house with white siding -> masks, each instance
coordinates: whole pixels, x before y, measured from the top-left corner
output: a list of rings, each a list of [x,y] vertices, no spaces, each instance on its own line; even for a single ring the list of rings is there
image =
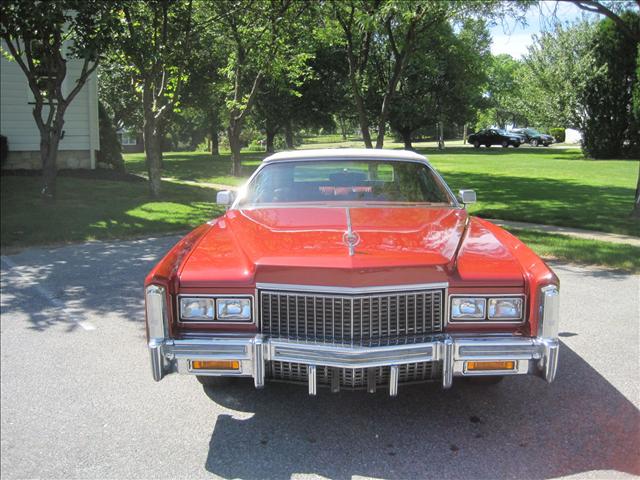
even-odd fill
[[[40,150],[40,134],[33,117],[34,99],[25,75],[17,63],[0,56],[0,134],[8,138],[8,158],[1,168],[8,169],[41,169]],[[99,138],[97,78],[95,70],[84,86],[71,103],[65,114],[62,140],[60,141],[57,162],[58,168],[73,168],[96,169],[96,153],[100,148]],[[80,73],[82,66],[82,60],[69,59],[67,65],[67,74],[63,86],[63,92],[69,91]]]

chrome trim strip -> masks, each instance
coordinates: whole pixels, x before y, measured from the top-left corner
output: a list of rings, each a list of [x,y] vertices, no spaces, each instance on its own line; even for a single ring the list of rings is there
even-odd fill
[[[451,388],[453,381],[453,373],[454,351],[454,344],[452,338],[447,336],[444,340],[442,347],[443,373],[443,377],[442,384],[443,388]]]
[[[275,340],[269,340],[269,360],[327,366],[341,368],[363,368],[384,366],[438,360],[437,350],[432,343],[423,343],[374,347],[347,346],[332,344],[310,343],[299,343]]]
[[[445,333],[424,338],[420,343],[366,347],[350,345],[313,343],[271,339],[258,335],[243,337],[223,336],[173,340],[152,339],[149,343],[153,377],[156,381],[173,372],[192,374],[229,376],[252,376],[258,389],[264,384],[266,361],[278,361],[303,364],[311,372],[316,371],[315,380],[309,380],[310,393],[317,390],[317,367],[331,368],[331,386],[333,391],[339,390],[340,369],[376,368],[388,366],[392,372],[405,364],[421,362],[442,362],[442,388],[450,388],[454,376],[509,375],[537,374],[548,382],[553,381],[557,371],[559,344],[557,339],[492,334],[471,336],[452,336]],[[499,360],[510,360],[518,362],[514,371],[465,372],[465,362],[474,360],[484,361]],[[190,371],[189,365],[192,360],[239,360],[241,365],[239,371]],[[390,383],[390,393],[398,392],[393,373]],[[368,377],[367,388],[372,391],[371,377]]]
[[[399,373],[399,369],[397,365],[391,365],[390,370],[390,374],[389,395],[394,398],[398,393]]]
[[[538,331],[538,336],[542,338],[557,338],[559,329],[559,288],[555,285],[548,285],[540,289],[541,291],[542,299],[540,313],[540,325]]]
[[[438,282],[436,283],[395,285],[388,286],[388,285],[365,287],[347,287],[325,286],[312,285],[290,284],[264,283],[256,283],[257,290],[273,290],[277,292],[284,292],[288,291],[295,292],[307,292],[319,294],[329,293],[327,294],[352,295],[375,293],[384,293],[405,291],[445,289],[449,286],[448,282]]]
[[[315,365],[308,365],[308,389],[309,395],[315,396],[317,392],[317,371]]]

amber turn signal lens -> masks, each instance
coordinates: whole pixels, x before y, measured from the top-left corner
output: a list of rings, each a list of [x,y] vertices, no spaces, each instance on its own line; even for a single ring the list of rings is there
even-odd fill
[[[193,370],[238,370],[240,366],[239,361],[235,360],[219,360],[203,361],[195,360],[191,362]]]
[[[484,370],[488,371],[495,370],[515,370],[515,361],[467,361],[466,366],[468,371],[482,371]]]

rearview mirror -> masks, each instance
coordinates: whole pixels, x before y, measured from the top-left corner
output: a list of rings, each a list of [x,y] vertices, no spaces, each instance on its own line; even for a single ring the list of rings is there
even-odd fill
[[[235,198],[235,193],[231,191],[227,190],[222,190],[224,191],[219,191],[217,192],[216,203],[220,205],[223,205],[229,207],[233,202]]]
[[[458,198],[460,202],[466,205],[476,203],[477,199],[475,190],[459,190],[459,193]]]

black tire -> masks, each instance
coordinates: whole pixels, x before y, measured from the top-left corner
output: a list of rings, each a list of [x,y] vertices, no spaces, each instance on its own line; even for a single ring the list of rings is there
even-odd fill
[[[544,148],[545,147],[549,147],[550,144],[548,143],[543,143]]]
[[[501,145],[504,148],[508,148],[509,144],[506,140],[502,142]]]
[[[479,385],[488,386],[495,385],[499,383],[504,380],[504,376],[480,376],[476,377],[464,377],[466,382],[475,385]]]
[[[514,146],[514,148],[520,148],[518,147],[522,144],[518,143],[516,143],[512,146]]]
[[[475,140],[473,143],[474,148],[478,149],[480,146],[480,145],[479,141]]]
[[[484,145],[487,147],[485,148],[489,148],[492,146],[490,145],[492,144],[488,143]]]
[[[205,388],[217,388],[226,386],[230,384],[233,380],[232,378],[228,377],[211,376],[197,375],[196,378]]]
[[[534,139],[531,141],[531,145],[534,147],[538,147],[540,144],[539,140],[538,139]]]

